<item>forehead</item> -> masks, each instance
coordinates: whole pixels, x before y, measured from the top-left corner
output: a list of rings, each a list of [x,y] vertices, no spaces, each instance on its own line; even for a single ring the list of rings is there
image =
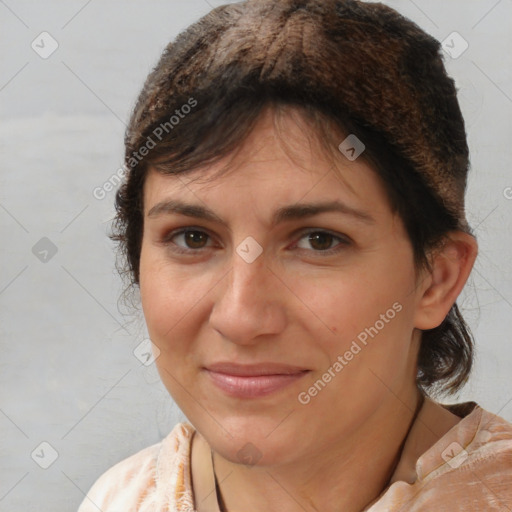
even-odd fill
[[[303,200],[332,200],[341,199],[354,207],[371,204],[373,209],[389,208],[386,192],[380,178],[371,166],[362,157],[350,161],[334,141],[329,148],[327,141],[320,139],[300,116],[281,116],[277,125],[271,111],[267,111],[257,122],[252,132],[234,152],[211,165],[206,165],[178,175],[163,174],[150,167],[146,179],[144,190],[144,204],[146,213],[157,202],[169,196],[192,196],[205,201],[216,198],[228,201],[237,197],[250,202],[252,207],[265,208],[272,203],[291,203]],[[344,134],[337,137],[343,142]]]

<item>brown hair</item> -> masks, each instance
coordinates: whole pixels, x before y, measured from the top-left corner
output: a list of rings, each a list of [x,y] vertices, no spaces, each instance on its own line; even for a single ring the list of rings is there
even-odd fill
[[[385,5],[346,0],[251,0],[215,9],[179,35],[164,51],[157,65],[148,77],[133,112],[125,137],[125,165],[128,176],[116,195],[117,215],[111,237],[118,242],[131,283],[138,285],[140,253],[143,230],[143,186],[149,165],[163,173],[174,174],[184,173],[232,154],[248,135],[265,108],[271,107],[276,113],[293,109],[310,123],[312,133],[327,147],[337,148],[340,133],[354,134],[367,146],[362,156],[371,164],[385,185],[393,211],[400,215],[412,244],[416,267],[429,268],[429,253],[441,245],[449,231],[460,230],[472,234],[464,216],[464,198],[469,161],[464,123],[457,99],[453,80],[447,76],[442,59],[440,44],[413,23]],[[417,384],[423,391],[454,393],[465,383],[472,367],[473,345],[471,333],[455,303],[443,323],[436,328],[423,332],[418,361]]]

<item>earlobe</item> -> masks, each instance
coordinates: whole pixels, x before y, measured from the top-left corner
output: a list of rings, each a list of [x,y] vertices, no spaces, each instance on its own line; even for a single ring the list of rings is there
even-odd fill
[[[449,232],[445,243],[431,258],[432,271],[428,276],[428,285],[420,290],[419,301],[416,308],[415,327],[424,330],[432,329],[440,325],[452,307],[463,288],[473,267],[478,251],[478,246],[475,237],[461,231]]]

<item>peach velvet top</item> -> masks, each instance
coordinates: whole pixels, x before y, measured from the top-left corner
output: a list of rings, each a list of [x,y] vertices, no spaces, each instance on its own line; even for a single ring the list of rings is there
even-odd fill
[[[426,398],[409,432],[398,464],[388,486],[363,512],[451,512],[512,511],[512,425],[500,417],[486,411],[473,402],[453,405],[443,405]],[[78,512],[212,512],[220,512],[216,490],[214,473],[210,448],[202,436],[188,423],[179,423],[163,441],[146,448],[112,467],[97,480],[82,502]],[[434,434],[446,418],[446,410],[460,418],[440,438]]]

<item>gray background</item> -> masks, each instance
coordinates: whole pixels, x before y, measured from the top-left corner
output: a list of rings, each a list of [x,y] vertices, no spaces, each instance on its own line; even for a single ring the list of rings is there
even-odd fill
[[[1,240],[0,283],[1,340],[0,379],[0,511],[44,511],[61,512],[75,510],[94,480],[114,463],[159,440],[183,417],[161,384],[154,365],[145,366],[132,352],[147,336],[141,317],[118,305],[123,285],[115,273],[113,247],[106,236],[113,213],[114,191],[99,201],[92,194],[122,165],[122,138],[127,118],[143,81],[166,44],[182,29],[221,2],[210,0],[165,1],[105,0],[42,1],[0,0],[1,61],[0,66],[0,218]],[[396,0],[387,2],[442,41],[455,30],[470,44],[467,50],[456,58],[446,56],[447,66],[458,85],[472,153],[472,167],[467,198],[468,216],[480,242],[480,256],[460,303],[477,339],[478,355],[475,373],[462,394],[447,401],[472,400],[512,421],[512,389],[510,385],[512,309],[512,198],[511,149],[512,131],[511,0]],[[45,60],[30,46],[43,30],[49,32],[60,47]],[[452,37],[452,53],[463,47]],[[39,466],[49,464],[56,451],[59,456],[46,470]]]

